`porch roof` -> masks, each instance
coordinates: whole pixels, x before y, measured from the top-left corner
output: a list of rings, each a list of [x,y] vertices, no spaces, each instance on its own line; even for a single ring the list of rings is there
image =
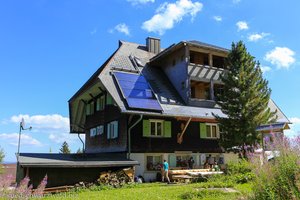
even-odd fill
[[[262,125],[258,127],[257,127],[256,131],[262,131],[260,132],[266,131],[281,130],[286,130],[291,128],[289,127],[288,123],[272,123],[274,124]]]
[[[61,154],[39,153],[20,153],[19,162],[20,166],[25,167],[35,167],[68,168],[74,168],[97,167],[113,167],[130,166],[139,165],[138,161],[131,160],[126,158],[126,154],[122,153],[111,153],[89,154]]]

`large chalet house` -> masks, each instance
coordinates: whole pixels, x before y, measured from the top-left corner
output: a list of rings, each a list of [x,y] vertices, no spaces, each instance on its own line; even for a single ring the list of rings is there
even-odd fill
[[[107,60],[76,93],[69,101],[70,121],[70,132],[76,134],[85,134],[85,153],[122,152],[127,158],[140,162],[136,169],[136,176],[141,175],[147,180],[154,180],[162,162],[165,158],[169,163],[171,168],[183,168],[187,165],[186,161],[192,156],[195,161],[195,167],[201,168],[210,154],[220,165],[226,163],[227,154],[219,145],[218,140],[221,134],[214,115],[226,117],[216,105],[215,97],[217,93],[222,92],[223,84],[220,79],[220,75],[228,70],[224,62],[229,50],[224,48],[196,41],[182,41],[162,50],[160,46],[160,39],[148,37],[145,45],[128,42],[119,41],[119,47]],[[273,124],[272,129],[279,133],[288,127],[289,120],[271,99],[268,105],[272,111],[277,110],[277,123]],[[260,127],[258,130],[268,134],[270,130],[270,125]]]

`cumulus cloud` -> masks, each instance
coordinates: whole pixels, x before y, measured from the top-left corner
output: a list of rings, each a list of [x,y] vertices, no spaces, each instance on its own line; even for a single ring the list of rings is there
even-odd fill
[[[17,133],[10,133],[12,134],[6,133],[1,133],[0,136],[0,140],[5,142],[6,143],[16,146],[18,145],[19,134]],[[22,132],[21,137],[21,145],[26,145],[41,146],[41,142],[38,141],[38,140],[27,134],[23,134]]]
[[[222,21],[222,17],[220,16],[214,16],[213,19],[218,22],[221,22]]]
[[[156,1],[154,0],[127,0],[127,2],[130,2],[133,6],[141,4],[153,3]]]
[[[19,123],[20,121],[21,123],[22,117],[27,125],[28,123],[28,126],[31,126],[35,128],[32,130],[40,129],[38,130],[49,129],[54,130],[52,129],[61,130],[65,130],[63,131],[69,130],[69,118],[65,117],[62,116],[58,114],[46,115],[34,115],[32,116],[20,114],[20,115],[11,116],[10,121],[14,123]],[[26,124],[25,127],[27,126]]]
[[[249,41],[255,42],[264,38],[269,35],[271,34],[267,33],[261,32],[263,33],[257,33],[249,35],[248,38]]]
[[[116,31],[122,33],[123,33],[128,36],[130,35],[130,31],[128,26],[124,23],[119,23],[121,24],[116,25],[114,28],[109,30],[110,33],[114,33],[114,31]]]
[[[248,30],[249,28],[247,22],[243,21],[238,21],[236,24],[237,28],[238,26],[238,31],[244,30]]]
[[[189,16],[193,19],[202,8],[203,4],[199,2],[194,2],[194,3],[190,0],[179,0],[174,3],[164,3],[156,10],[156,14],[149,20],[144,22],[141,28],[149,32],[159,33],[157,34],[162,35],[164,34],[166,30],[172,29],[176,23],[178,23],[182,21],[184,17]]]
[[[288,69],[294,62],[295,64],[295,57],[294,59],[295,53],[295,52],[290,49],[286,47],[274,47],[276,48],[266,53],[264,59],[272,64],[277,66],[279,68],[284,68]]]
[[[271,71],[271,67],[267,66],[260,66],[262,72],[265,73]]]
[[[290,129],[289,130],[285,130],[285,132],[284,132],[287,137],[294,137],[300,135],[300,118],[298,117],[292,117],[288,119],[293,123],[289,125],[290,127]]]
[[[78,141],[77,135],[71,134],[69,132],[69,119],[68,117],[64,117],[58,114],[46,115],[34,115],[32,116],[20,114],[20,115],[11,116],[10,121],[14,123],[20,123],[22,119],[23,118],[26,124],[25,127],[31,126],[33,127],[32,132],[40,134],[48,135],[48,137],[52,142],[57,143],[61,143],[65,141],[69,143],[73,142]]]

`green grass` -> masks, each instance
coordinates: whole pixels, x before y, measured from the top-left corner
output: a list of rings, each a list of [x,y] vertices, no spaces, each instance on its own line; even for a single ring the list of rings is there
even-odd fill
[[[146,200],[163,199],[161,200],[176,199],[184,199],[188,200],[193,199],[218,200],[224,199],[229,200],[233,200],[244,196],[251,191],[250,184],[239,184],[234,186],[234,190],[235,189],[239,191],[236,193],[228,193],[221,190],[217,190],[205,189],[213,186],[210,182],[204,183],[182,184],[169,184],[171,185],[160,183],[147,183],[136,185],[127,186],[123,188],[114,189],[110,188],[102,188],[96,187],[89,189],[58,194],[46,197],[44,199],[85,199],[104,199],[111,200],[115,199],[128,200],[139,200],[141,199]],[[214,186],[216,189],[216,184]]]

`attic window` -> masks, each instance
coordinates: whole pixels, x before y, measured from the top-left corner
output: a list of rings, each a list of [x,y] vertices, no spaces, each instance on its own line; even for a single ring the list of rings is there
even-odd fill
[[[137,64],[141,67],[143,67],[143,64],[139,58],[134,56],[134,59]]]

